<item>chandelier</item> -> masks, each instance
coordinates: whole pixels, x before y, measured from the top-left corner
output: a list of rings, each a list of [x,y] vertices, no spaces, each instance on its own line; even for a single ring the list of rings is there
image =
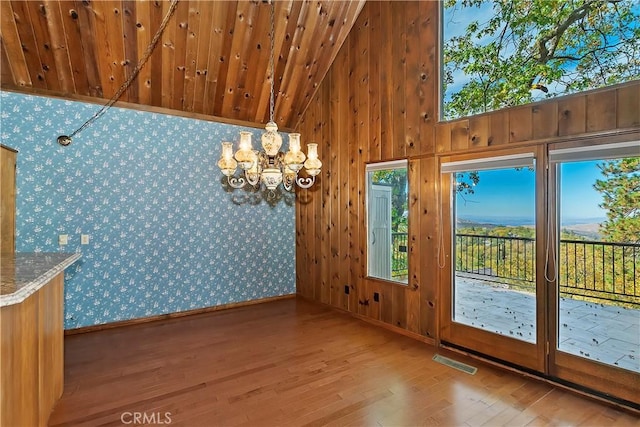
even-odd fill
[[[252,132],[240,131],[240,137],[239,148],[234,155],[232,142],[222,142],[222,150],[221,157],[217,164],[227,179],[228,184],[233,188],[239,189],[247,184],[258,187],[262,184],[272,193],[281,183],[287,191],[291,191],[296,185],[302,188],[309,188],[314,184],[316,175],[320,174],[322,163],[318,158],[317,143],[307,143],[307,156],[300,150],[300,133],[289,133],[289,150],[286,154],[280,151],[283,142],[274,119],[274,1],[270,2],[270,59],[269,63],[270,83],[270,120],[265,126],[265,131],[261,137],[262,151],[254,150],[252,146]],[[298,172],[304,168],[308,177],[298,176]],[[239,166],[241,175],[236,176],[236,171]]]

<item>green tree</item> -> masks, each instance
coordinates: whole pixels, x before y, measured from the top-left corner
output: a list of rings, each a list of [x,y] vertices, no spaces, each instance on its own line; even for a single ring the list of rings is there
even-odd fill
[[[466,194],[474,194],[474,188],[479,182],[479,176],[478,171],[471,171],[469,172],[455,173],[455,186],[456,192],[463,195]]]
[[[634,157],[607,161],[597,164],[604,178],[596,180],[594,188],[603,195],[603,200],[600,206],[607,211],[607,218],[601,226],[602,233],[608,241],[636,243],[640,242],[640,157]]]
[[[443,89],[461,84],[453,78],[463,73],[469,79],[445,101],[443,117],[447,119],[470,115],[531,102],[539,99],[613,84],[640,78],[640,5],[634,0],[445,0],[447,22],[443,25],[458,25],[459,14],[470,11],[482,16],[480,11],[492,7],[492,15],[486,22],[472,21],[467,23],[464,34],[450,38],[443,46],[444,66]]]

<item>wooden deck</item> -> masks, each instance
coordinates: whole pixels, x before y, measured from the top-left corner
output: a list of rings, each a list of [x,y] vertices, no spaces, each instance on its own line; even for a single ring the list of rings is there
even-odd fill
[[[640,310],[625,308],[611,305],[597,304],[563,297],[560,302],[559,350],[640,373]],[[535,342],[535,299],[533,294],[506,289],[505,285],[459,274],[456,280],[457,302],[455,316],[457,322],[477,327],[530,342]]]
[[[175,426],[407,426],[426,425],[459,426],[541,425],[636,426],[639,419],[636,415],[529,378],[457,354],[451,353],[372,325],[330,308],[298,299],[289,299],[252,306],[66,337],[64,393],[49,421],[50,426],[110,426],[133,425],[134,413],[156,418],[154,423]],[[477,367],[478,373],[471,375],[432,361],[436,351],[441,354]]]

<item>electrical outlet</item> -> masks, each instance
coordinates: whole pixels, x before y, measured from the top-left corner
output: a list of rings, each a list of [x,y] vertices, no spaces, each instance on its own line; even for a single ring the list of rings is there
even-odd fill
[[[379,294],[378,292],[374,292],[373,299],[375,302],[379,302]]]
[[[350,285],[345,285],[344,289],[345,293],[346,294],[348,295],[350,291],[349,286]]]
[[[59,245],[67,245],[68,243],[68,235],[64,234],[60,234],[62,235],[59,235]]]
[[[81,237],[81,243],[82,245],[86,245],[89,244],[89,235],[85,234],[82,234]]]

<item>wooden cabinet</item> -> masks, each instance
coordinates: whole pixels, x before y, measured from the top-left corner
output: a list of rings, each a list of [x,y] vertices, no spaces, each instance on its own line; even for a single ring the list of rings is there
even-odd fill
[[[63,285],[64,273],[59,273],[50,282],[28,297],[21,303],[0,307],[0,331],[1,351],[0,392],[1,396],[0,413],[0,426],[46,426],[53,407],[62,394],[64,375]]]
[[[17,152],[10,148],[0,144],[0,252],[15,252],[15,218],[16,206],[15,202],[16,174],[16,166]]]

